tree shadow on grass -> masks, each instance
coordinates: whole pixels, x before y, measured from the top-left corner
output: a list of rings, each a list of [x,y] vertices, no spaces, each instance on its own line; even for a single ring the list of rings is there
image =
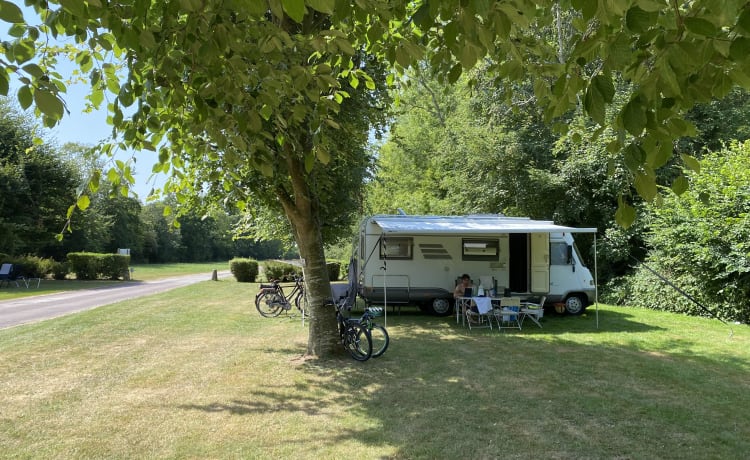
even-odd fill
[[[296,366],[301,376],[298,391],[288,388],[255,387],[244,397],[203,404],[184,404],[180,409],[227,413],[239,416],[255,414],[271,417],[309,417],[313,429],[294,438],[300,449],[307,449],[306,440],[323,450],[364,446],[389,458],[622,458],[675,457],[675,452],[689,452],[689,457],[737,458],[750,449],[750,420],[744,416],[750,410],[747,354],[701,354],[694,351],[701,343],[689,335],[663,339],[663,350],[637,342],[644,333],[663,333],[667,328],[637,321],[630,312],[610,309],[600,311],[598,331],[592,314],[579,317],[546,316],[542,330],[531,324],[518,333],[504,333],[488,330],[470,331],[456,324],[455,317],[439,318],[404,312],[400,315],[387,315],[392,344],[384,356],[360,364],[349,359],[299,359],[302,348],[289,346],[265,351],[279,354],[287,366]],[[563,334],[615,333],[615,339],[594,335],[602,340],[582,342]],[[341,426],[336,415],[346,413],[360,422],[354,426]],[[645,442],[659,432],[659,443]]]

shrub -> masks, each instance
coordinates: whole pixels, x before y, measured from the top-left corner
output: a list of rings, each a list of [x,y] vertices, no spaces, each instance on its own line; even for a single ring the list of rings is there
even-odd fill
[[[88,253],[80,252],[78,253],[69,253],[67,256],[71,271],[75,274],[77,279],[82,280],[93,280],[101,278],[106,278],[116,280],[125,274],[129,269],[130,255]]]
[[[340,279],[340,275],[341,263],[337,261],[330,261],[326,263],[328,275],[330,281],[337,281]]]
[[[51,268],[51,272],[55,280],[64,280],[69,272],[69,264],[66,262],[60,262],[52,261]]]
[[[290,281],[296,276],[302,276],[302,268],[298,266],[284,262],[272,261],[267,261],[262,263],[263,271],[267,281],[277,280],[284,281]]]
[[[229,261],[230,271],[238,282],[255,282],[259,270],[259,266],[258,262],[252,259],[244,258],[234,258]]]
[[[22,256],[20,257],[10,257],[3,260],[3,263],[10,263],[14,265],[14,269],[17,274],[27,278],[44,278],[47,274],[51,273],[51,268],[54,261],[51,259],[46,259],[35,256]]]

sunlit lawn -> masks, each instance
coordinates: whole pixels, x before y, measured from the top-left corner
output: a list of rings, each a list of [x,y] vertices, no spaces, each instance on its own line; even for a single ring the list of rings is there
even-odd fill
[[[489,458],[745,458],[750,450],[750,336],[748,327],[654,311],[602,306],[597,328],[593,309],[583,317],[545,316],[542,329],[527,323],[522,332],[468,331],[450,318],[424,316],[408,310],[386,317],[393,343],[383,357],[360,364],[350,359],[303,360],[308,331],[297,318],[262,319],[250,302],[257,286],[225,280],[197,285],[61,318],[0,331],[0,445],[6,458]]]
[[[93,288],[120,283],[124,283],[128,281],[107,281],[103,280],[91,281],[80,281],[73,279],[59,280],[45,279],[40,282],[30,280],[28,289],[21,280],[17,284],[13,282],[0,288],[0,301],[5,300],[59,292]],[[146,281],[175,276],[202,273],[210,274],[214,270],[228,270],[228,262],[214,262],[210,263],[188,263],[133,265],[132,280]]]

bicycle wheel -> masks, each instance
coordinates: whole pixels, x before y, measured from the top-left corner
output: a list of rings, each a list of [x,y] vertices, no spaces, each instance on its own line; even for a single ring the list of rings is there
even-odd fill
[[[344,334],[344,346],[351,356],[358,361],[367,361],[372,355],[372,345],[371,336],[368,330],[359,324],[349,324]]]
[[[255,299],[256,308],[261,315],[265,317],[276,317],[282,312],[284,301],[283,297],[273,290],[266,290],[259,292]]]
[[[309,305],[303,290],[302,292],[298,293],[294,300],[295,305],[298,310],[305,318],[309,318]]]
[[[382,355],[387,349],[389,345],[389,336],[387,330],[382,326],[377,324],[371,323],[369,329],[368,327],[371,336],[372,348],[372,358],[376,358]]]

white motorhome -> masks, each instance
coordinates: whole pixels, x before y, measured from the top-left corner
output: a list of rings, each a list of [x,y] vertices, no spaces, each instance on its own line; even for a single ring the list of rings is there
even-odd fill
[[[547,295],[547,303],[564,303],[569,314],[581,314],[595,299],[595,281],[589,269],[583,264],[574,242],[573,233],[596,233],[595,228],[575,228],[556,225],[552,222],[496,215],[439,216],[391,215],[375,215],[364,220],[361,225],[354,256],[356,272],[349,274],[357,279],[357,292],[370,304],[405,304],[416,305],[437,315],[449,315],[453,308],[453,293],[458,277],[467,272],[477,284],[481,276],[494,278],[494,286],[484,286],[485,290],[495,288],[500,295],[536,296]]]

